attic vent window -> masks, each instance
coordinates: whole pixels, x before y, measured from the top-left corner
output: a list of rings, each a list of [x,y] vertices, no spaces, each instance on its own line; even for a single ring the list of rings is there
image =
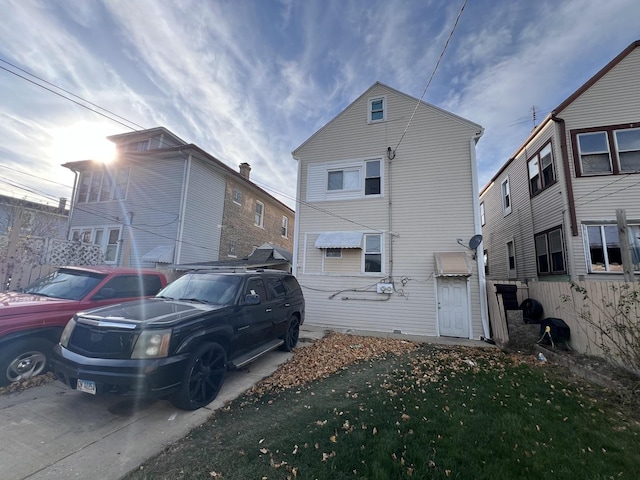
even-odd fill
[[[386,97],[378,97],[369,99],[368,104],[368,123],[373,123],[380,122],[386,120]]]

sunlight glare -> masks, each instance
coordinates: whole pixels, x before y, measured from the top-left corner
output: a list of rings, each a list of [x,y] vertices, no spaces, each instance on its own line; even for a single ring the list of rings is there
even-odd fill
[[[115,145],[106,139],[105,129],[103,125],[81,122],[68,127],[56,129],[51,132],[53,139],[52,154],[54,161],[62,163],[90,159],[99,161],[104,163],[108,163],[115,159],[116,153]]]

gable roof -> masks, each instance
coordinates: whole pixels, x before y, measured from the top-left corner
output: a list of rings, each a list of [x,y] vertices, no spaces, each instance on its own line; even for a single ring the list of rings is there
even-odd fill
[[[185,146],[187,142],[186,142],[165,127],[160,126],[155,128],[134,131],[108,136],[105,138],[114,143],[120,143],[124,140],[128,141],[132,139],[139,138],[151,139],[153,137],[160,134],[170,138],[177,143]]]
[[[418,105],[432,109],[448,117],[453,120],[465,124],[475,129],[482,134],[484,130],[482,126],[434,105],[428,103],[411,96],[377,81],[337,115],[318,130],[306,140],[298,147],[291,152],[294,159],[298,160],[298,156],[301,150],[313,139],[318,136],[338,119],[343,116],[364,98],[370,95],[374,89],[381,87],[392,93],[406,98],[413,102],[418,102]]]
[[[637,48],[640,48],[640,40],[636,40],[627,47],[568,97],[549,113],[537,127],[533,129],[524,141],[484,187],[480,191],[481,196],[487,189],[515,159],[521,152],[552,119],[569,106],[617,65]]]

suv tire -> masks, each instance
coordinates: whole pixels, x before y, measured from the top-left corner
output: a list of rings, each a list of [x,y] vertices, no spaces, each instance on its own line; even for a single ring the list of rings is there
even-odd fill
[[[188,410],[196,410],[210,403],[215,399],[223,384],[227,370],[227,355],[225,350],[220,344],[207,342],[200,345],[190,356],[184,373],[180,390],[173,395],[170,400],[177,408]]]
[[[285,341],[281,347],[282,350],[288,352],[292,351],[298,343],[300,327],[300,320],[296,315],[292,315],[290,319],[286,334],[283,339]]]

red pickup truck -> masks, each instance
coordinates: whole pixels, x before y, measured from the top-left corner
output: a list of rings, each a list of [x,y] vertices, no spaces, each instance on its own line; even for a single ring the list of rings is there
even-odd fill
[[[157,270],[101,266],[88,267],[62,267],[20,291],[0,293],[0,386],[31,377],[47,371],[52,348],[59,341],[60,335],[66,324],[76,312],[136,299],[153,296],[167,284],[166,277]]]

